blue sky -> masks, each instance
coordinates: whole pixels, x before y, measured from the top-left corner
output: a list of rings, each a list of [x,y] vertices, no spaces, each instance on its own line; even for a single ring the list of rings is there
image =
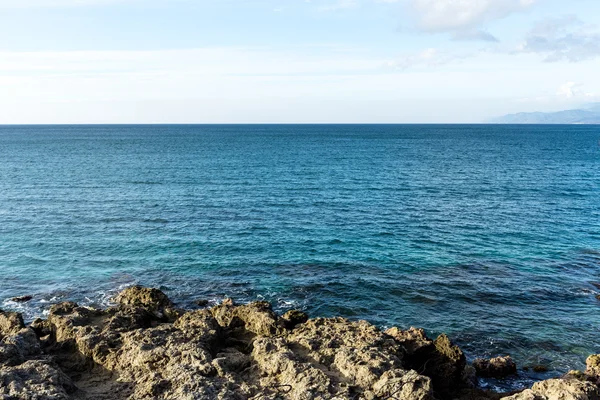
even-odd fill
[[[236,123],[251,122],[479,122],[501,114],[523,111],[549,111],[572,108],[600,99],[600,2],[594,0],[160,0],[0,0],[0,123]]]

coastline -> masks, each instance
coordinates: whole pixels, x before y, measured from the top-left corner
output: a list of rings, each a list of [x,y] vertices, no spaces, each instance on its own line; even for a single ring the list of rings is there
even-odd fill
[[[532,388],[516,393],[497,393],[480,388],[477,376],[506,376],[516,372],[516,367],[510,358],[479,360],[470,365],[461,349],[444,334],[435,339],[428,338],[423,330],[390,328],[384,332],[366,321],[352,321],[342,318],[310,318],[300,310],[277,315],[269,303],[261,301],[237,306],[231,299],[213,307],[196,310],[180,310],[160,290],[133,286],[113,298],[115,305],[104,309],[81,307],[71,302],[53,305],[46,320],[38,319],[26,326],[20,313],[0,311],[0,397],[9,399],[222,399],[482,399],[538,400],[551,399],[599,399],[600,356],[590,356],[586,372],[573,371],[561,378],[538,382]]]

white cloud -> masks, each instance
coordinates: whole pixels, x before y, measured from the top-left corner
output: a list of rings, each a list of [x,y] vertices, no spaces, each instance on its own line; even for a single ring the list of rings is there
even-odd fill
[[[525,39],[518,47],[517,52],[524,53],[533,53],[543,55],[546,62],[564,61],[577,62],[596,58],[600,56],[600,32],[593,26],[586,25],[577,17],[572,15],[556,19],[547,19],[538,23],[527,35]]]
[[[584,99],[588,100],[592,98],[596,97],[595,93],[591,92],[585,90],[583,84],[575,82],[566,82],[559,87],[556,93],[557,96],[562,98],[569,99]]]
[[[546,93],[538,95],[534,97],[526,97],[519,99],[519,103],[544,104],[555,104],[559,109],[578,107],[593,102],[599,101],[600,99],[594,92],[587,90],[584,84],[572,81],[568,81],[559,86],[554,93],[546,91]]]
[[[559,87],[556,94],[560,97],[564,97],[568,99],[572,98],[576,96],[577,88],[577,87],[582,85],[575,82],[567,82]]]
[[[533,5],[538,0],[411,0],[411,6],[417,17],[419,30],[430,32],[444,32],[452,34],[456,40],[479,40],[494,41],[498,40],[492,34],[483,29],[484,22],[505,17],[513,13],[524,10]],[[393,0],[387,0],[387,2],[396,2]]]

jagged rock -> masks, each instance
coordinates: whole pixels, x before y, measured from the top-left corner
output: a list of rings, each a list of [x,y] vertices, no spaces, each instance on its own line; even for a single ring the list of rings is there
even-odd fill
[[[487,360],[485,359],[476,359],[473,364],[478,376],[486,377],[501,378],[515,374],[516,374],[517,370],[516,364],[510,356],[503,357],[498,357]]]
[[[0,367],[0,398],[13,399],[52,400],[65,400],[70,399],[69,394],[75,392],[76,388],[68,377],[58,369],[50,363],[37,360],[25,362],[15,367]]]
[[[0,343],[0,366],[14,366],[19,365],[25,361],[25,360],[22,354],[19,350],[18,347],[13,344]]]
[[[298,310],[290,310],[281,316],[282,322],[285,328],[290,330],[294,329],[298,325],[307,322],[309,318],[305,312]]]
[[[20,314],[0,312],[0,399],[22,399],[149,400],[201,399],[326,400],[386,399],[421,400],[446,399],[473,400],[496,400],[493,394],[467,387],[472,367],[466,367],[464,353],[443,334],[433,342],[419,329],[382,331],[365,321],[352,321],[342,318],[319,318],[308,320],[306,314],[296,311],[278,317],[266,301],[237,306],[230,299],[213,308],[184,312],[175,308],[166,295],[156,289],[133,287],[115,297],[117,305],[104,310],[82,307],[70,302],[58,304],[51,308],[47,320],[37,320],[26,328]],[[597,396],[598,387],[585,379],[547,381],[536,385],[512,400],[600,400]],[[589,370],[594,372],[596,363],[590,363]]]
[[[600,377],[600,354],[595,354],[597,355],[592,355],[587,358],[586,363],[586,374],[587,374],[594,377]]]
[[[285,333],[283,327],[278,324],[277,316],[272,309],[270,303],[261,301],[244,305],[236,306],[230,299],[225,301],[221,304],[211,309],[212,314],[221,327],[233,330],[245,330],[256,335],[269,336],[281,335]]]
[[[157,310],[164,308],[168,308],[173,307],[173,304],[167,296],[161,291],[157,289],[138,286],[133,286],[124,290],[112,299],[117,303],[128,306],[140,307]]]
[[[173,321],[179,316],[179,312],[175,308],[174,304],[170,300],[162,291],[154,288],[147,288],[139,286],[133,286],[124,290],[112,299],[114,302],[126,307],[141,308],[148,312],[158,319],[161,320]]]
[[[332,394],[337,393],[339,388],[335,386],[334,376],[329,376],[324,370],[313,365],[309,362],[304,362],[295,355],[283,338],[262,337],[255,340],[252,357],[263,377],[259,382],[263,387],[272,388],[287,388],[289,398],[296,399],[330,398]]]
[[[37,338],[33,330],[29,328],[26,328],[21,315],[17,313],[7,312],[0,311],[0,366],[12,367],[22,364],[28,358],[41,352]]]
[[[435,351],[425,369],[425,375],[431,376],[435,389],[440,392],[447,392],[452,390],[452,388],[458,388],[464,383],[462,379],[464,369],[467,363],[465,355],[460,348],[453,343],[447,335],[443,334],[434,340]]]
[[[209,301],[204,299],[201,299],[194,301],[194,304],[200,307],[205,307],[209,305]]]
[[[30,328],[35,332],[39,339],[40,338],[45,337],[51,334],[52,332],[52,327],[50,323],[46,320],[43,320],[39,318],[37,318],[30,324]]]
[[[412,327],[404,331],[397,328],[388,329],[385,333],[400,343],[406,351],[405,366],[418,371],[432,379],[433,386],[437,392],[446,393],[459,390],[465,386],[471,386],[473,378],[465,371],[466,359],[462,351],[456,346],[451,341],[446,335],[441,335],[435,340],[429,339],[424,330]]]
[[[409,329],[404,331],[395,327],[387,330],[385,333],[391,336],[404,347],[408,356],[414,358],[419,358],[419,356],[426,356],[432,352],[435,348],[434,342],[426,336],[425,330],[412,327]]]
[[[590,380],[594,380],[592,375],[590,376],[583,372],[575,370],[571,370],[562,377],[562,379],[569,380],[573,379],[574,380],[586,381]]]
[[[173,323],[164,323],[153,326],[147,324],[148,310],[157,310],[170,304],[166,302],[154,303],[146,302],[127,302],[124,306],[105,310],[95,310],[78,307],[72,304],[68,306],[59,306],[51,310],[48,321],[53,325],[54,341],[49,347],[49,351],[56,353],[58,361],[67,371],[80,373],[97,368],[108,372],[105,379],[109,382],[117,376],[120,382],[131,382],[131,399],[148,399],[160,397],[164,399],[211,398],[217,394],[234,398],[244,398],[245,393],[238,393],[230,387],[233,383],[217,377],[211,353],[212,348],[218,341],[219,326],[208,310],[188,312]]]
[[[434,400],[433,390],[430,378],[420,375],[415,370],[408,371],[396,369],[384,373],[379,380],[373,386],[373,394],[379,398],[390,398],[404,400]]]
[[[249,356],[234,348],[228,348],[230,349],[225,349],[221,352],[217,353],[211,364],[215,369],[219,376],[225,377],[229,373],[240,372],[251,365],[251,359]]]
[[[5,336],[17,333],[17,332],[26,327],[25,325],[21,314],[13,312],[5,312],[0,309],[0,336]]]
[[[393,339],[365,321],[352,322],[342,318],[319,318],[308,321],[294,329],[288,337],[288,342],[292,343],[309,357],[331,369],[335,369],[346,379],[362,387],[369,387],[375,383],[385,371],[397,368],[402,368],[403,348]]]
[[[553,379],[535,383],[532,388],[512,396],[503,398],[502,400],[600,400],[600,393],[598,387],[590,382],[584,382],[574,379]]]
[[[34,297],[30,295],[26,295],[24,296],[20,296],[11,298],[10,301],[18,303],[25,303],[31,301],[33,298]]]

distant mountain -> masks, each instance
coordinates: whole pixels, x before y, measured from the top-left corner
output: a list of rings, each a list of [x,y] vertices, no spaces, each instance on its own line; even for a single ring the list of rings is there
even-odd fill
[[[556,112],[551,112],[547,113],[541,112],[523,113],[511,114],[496,118],[490,121],[491,123],[504,124],[600,124],[600,103],[593,103],[581,109],[568,110]]]

